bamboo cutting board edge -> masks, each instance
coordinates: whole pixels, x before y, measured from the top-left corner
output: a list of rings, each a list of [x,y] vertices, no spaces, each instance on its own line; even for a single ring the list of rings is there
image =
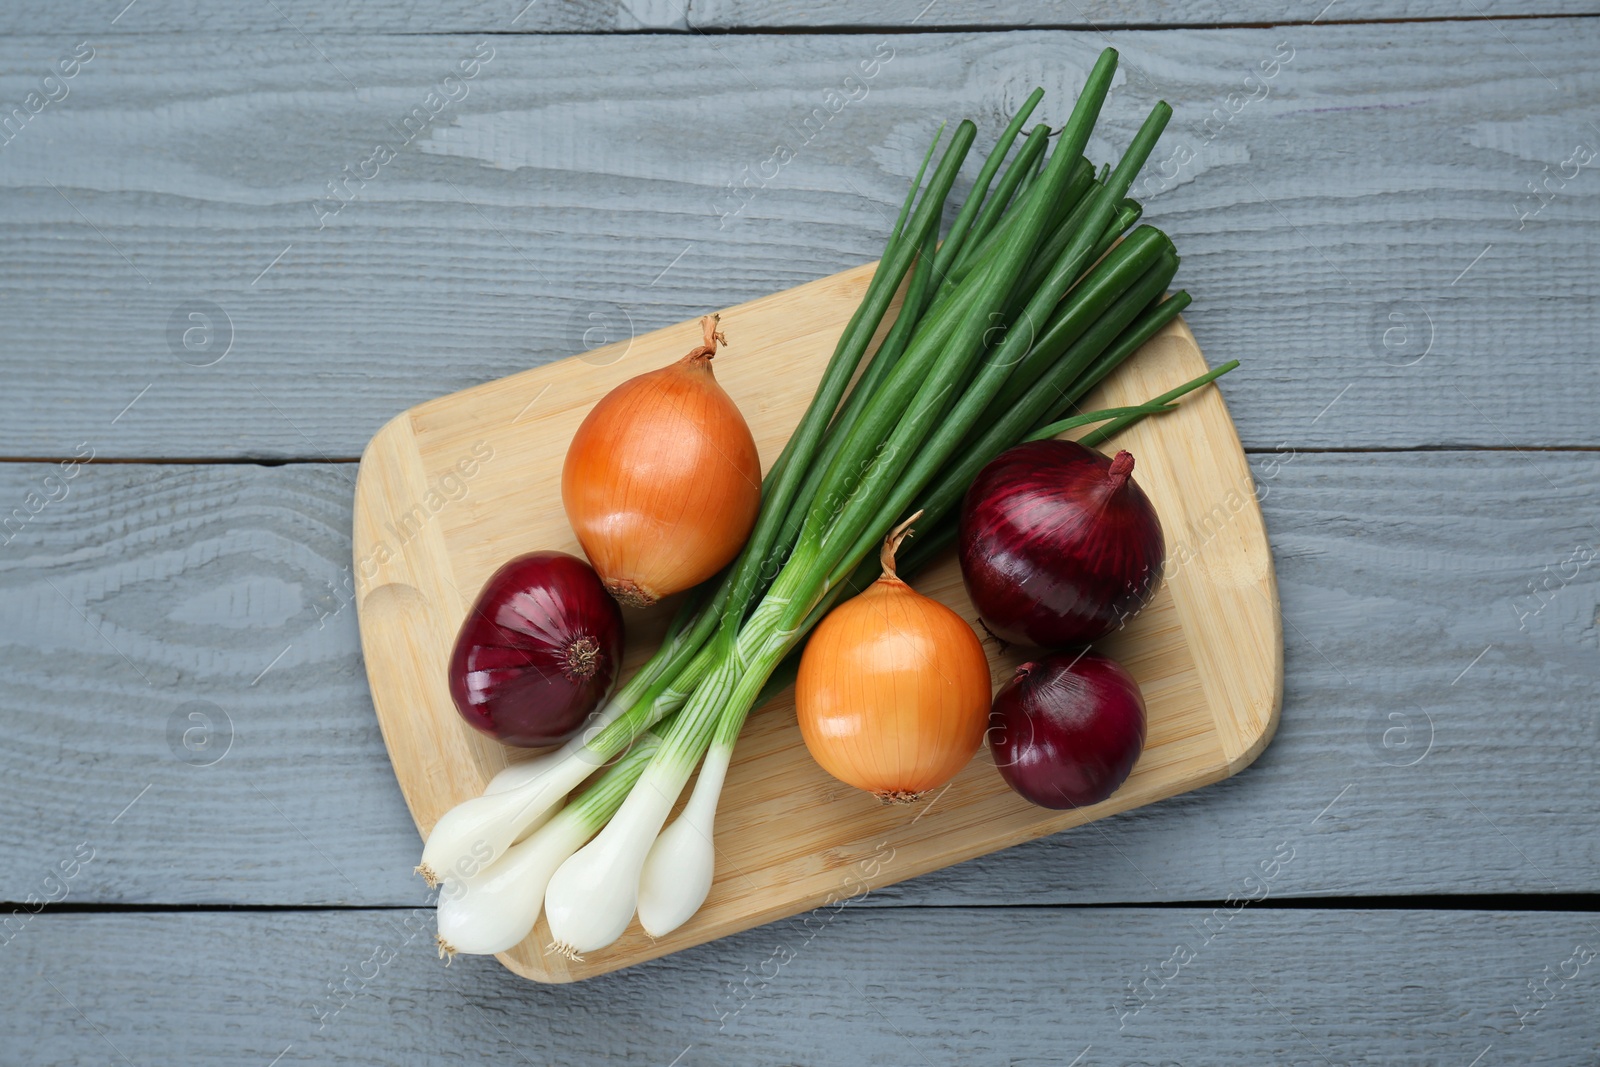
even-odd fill
[[[1152,605],[1106,645],[1139,676],[1151,708],[1151,739],[1129,782],[1107,802],[1083,811],[1049,813],[1011,797],[981,751],[917,834],[901,834],[817,769],[798,740],[789,697],[754,713],[735,759],[717,828],[718,876],[705,909],[679,931],[653,942],[634,926],[620,943],[577,964],[540,950],[549,939],[543,918],[529,940],[499,958],[518,975],[550,983],[586,978],[812,908],[837,896],[841,870],[851,886],[871,889],[1224,779],[1255,760],[1276,729],[1282,693],[1282,639],[1276,585],[1247,463],[1218,389],[1210,388],[1185,399],[1181,411],[1132,426],[1116,443],[1141,458],[1134,474],[1161,512],[1173,560],[1190,547],[1194,558],[1175,566]],[[537,547],[578,551],[553,490],[571,431],[595,400],[624,378],[662,364],[697,343],[698,326],[685,323],[430,401],[398,415],[373,438],[362,458],[356,494],[354,550],[363,651],[378,718],[403,794],[424,837],[447,807],[477,793],[511,753],[462,724],[449,701],[442,668],[461,618],[487,573],[511,555]],[[724,311],[723,326],[734,343],[718,361],[718,376],[746,413],[766,461],[775,456],[873,270],[872,264]],[[1096,406],[1144,400],[1201,371],[1205,362],[1181,318],[1156,337],[1085,402]],[[972,618],[953,560],[944,562],[914,584]],[[898,863],[863,876],[862,841],[887,842]],[[432,509],[450,470],[461,471],[468,491]],[[990,655],[997,685],[1020,658]],[[636,666],[645,650],[631,629],[629,663]],[[776,841],[788,827],[796,839],[788,853]]]

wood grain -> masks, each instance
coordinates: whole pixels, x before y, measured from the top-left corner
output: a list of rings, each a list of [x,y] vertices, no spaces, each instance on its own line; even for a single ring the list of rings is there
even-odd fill
[[[802,5],[790,0],[569,0],[559,2],[436,0],[343,0],[337,5],[301,0],[279,0],[267,5],[208,4],[197,0],[140,0],[119,16],[120,7],[87,0],[16,0],[0,8],[0,32],[21,35],[184,33],[226,34],[301,33],[314,36],[347,34],[549,33],[603,33],[613,31],[836,27],[883,28],[1074,26],[1081,27],[1148,26],[1418,19],[1588,14],[1590,9],[1579,0],[1542,0],[1532,5],[1486,0],[1466,9],[1436,0],[1344,0],[1329,6],[1325,0],[1286,9],[1257,0],[1144,0],[1136,5],[1099,0],[1022,0],[1001,8],[958,0],[890,0],[865,7],[829,0]]]
[[[88,0],[18,0],[0,7],[0,32],[21,35],[74,35],[99,40],[111,35],[156,34],[252,35],[264,33],[316,36],[358,33],[380,35],[473,33],[601,33],[619,31],[686,29],[686,6],[682,0],[472,0],[439,0],[435,2],[395,2],[391,0],[341,0],[336,4],[306,0],[278,0],[262,5],[213,4],[198,0],[139,0],[108,5]]]
[[[1282,723],[1272,747],[1245,773],[1199,792],[891,887],[869,898],[926,904],[1218,900],[1237,887],[1238,870],[1287,835],[1315,828],[1325,844],[1287,871],[1283,895],[1588,892],[1600,867],[1600,803],[1588,787],[1600,741],[1592,684],[1600,590],[1594,567],[1561,566],[1579,544],[1597,546],[1600,457],[1576,453],[1444,452],[1360,455],[1289,453],[1254,457],[1285,616],[1286,691]],[[22,902],[82,839],[102,855],[73,882],[71,900],[91,903],[299,905],[419,903],[424,889],[409,873],[418,842],[378,734],[359,653],[349,565],[354,468],[91,464],[0,550],[0,811],[0,899]],[[219,707],[217,743],[232,723],[227,755],[209,767],[181,744],[192,701]],[[0,501],[19,507],[56,466],[0,464]]]
[[[1283,685],[1282,630],[1271,560],[1248,468],[1218,389],[1207,389],[1171,416],[1134,425],[1120,441],[1141,459],[1138,477],[1174,543],[1197,547],[1166,562],[1162,589],[1125,630],[1097,645],[1126,665],[1142,687],[1150,718],[1145,750],[1128,780],[1108,802],[1067,812],[1048,812],[1016,797],[982,755],[924,807],[897,810],[834,781],[807,754],[786,697],[752,715],[729,770],[716,826],[717,872],[707,901],[690,921],[659,940],[634,927],[617,943],[572,962],[544,948],[553,940],[544,923],[500,959],[524,977],[555,983],[587,978],[819,906],[837,892],[842,877],[871,889],[1210,784],[1250,764],[1275,730]],[[358,614],[372,697],[400,786],[424,839],[447,810],[479,794],[515,754],[462,724],[447,689],[446,658],[476,591],[505,560],[541,547],[582,554],[560,506],[560,465],[578,425],[600,399],[632,376],[669,364],[698,343],[699,324],[690,322],[419,405],[391,421],[369,444],[360,463],[353,522]],[[719,358],[718,381],[740,407],[768,464],[780,453],[872,277],[871,264],[720,312],[731,348]],[[1206,363],[1181,319],[1165,329],[1084,401],[1092,409],[1143,403],[1205,372]],[[968,619],[976,615],[952,559],[930,568],[917,585]],[[445,487],[464,478],[477,465],[471,505],[446,510]],[[990,647],[991,674],[1004,680],[1023,656]],[[634,634],[627,657],[637,666],[654,647]]]
[[[425,399],[821,276],[872,258],[936,122],[973,114],[988,139],[1033,84],[1049,91],[1042,117],[1055,120],[1104,39],[1092,33],[704,36],[583,38],[320,35],[274,34],[108,37],[97,57],[0,152],[0,225],[10,253],[0,265],[0,320],[6,323],[8,389],[0,392],[0,456],[65,456],[87,441],[104,457],[352,457],[391,415]],[[1169,188],[1144,193],[1150,219],[1172,232],[1186,260],[1178,279],[1198,300],[1188,319],[1208,355],[1245,360],[1228,393],[1248,448],[1600,445],[1587,397],[1600,388],[1600,367],[1585,355],[1600,338],[1600,184],[1585,167],[1520,231],[1516,207],[1587,138],[1600,19],[1113,33],[1125,70],[1091,150],[1100,159],[1120,147],[1158,94],[1177,108],[1154,165],[1187,148],[1196,157]],[[320,229],[313,205],[485,38],[496,55],[449,108]],[[231,322],[232,350],[211,367],[176,358],[167,328],[196,301],[211,301]],[[20,100],[70,41],[7,37],[0,44],[0,100]],[[894,53],[865,91],[811,136],[798,127],[882,41]],[[771,156],[776,138],[810,138],[794,160],[746,198],[727,191]],[[1295,51],[1260,98],[1242,106],[1228,96],[1284,42]],[[691,150],[682,131],[708,131]]]
[[[1111,1065],[1266,1063],[1295,1067],[1465,1067],[1472,1062],[1587,1067],[1594,1062],[1600,990],[1593,973],[1599,936],[1589,914],[1274,909],[1269,899],[1233,914],[1190,908],[1039,909],[985,908],[843,910],[739,935],[581,985],[533,988],[484,958],[459,958],[446,970],[411,912],[77,915],[35,917],[0,955],[9,1006],[0,1027],[13,1062],[35,1064],[122,1063],[108,1042],[135,1064],[270,1064],[410,1065],[446,1062],[558,1064],[794,1064],[810,1066],[992,1063]],[[1145,1004],[1132,1015],[1128,985],[1149,977]],[[1180,944],[1195,955],[1175,976],[1169,961]],[[1548,983],[1535,1000],[1529,982]]]

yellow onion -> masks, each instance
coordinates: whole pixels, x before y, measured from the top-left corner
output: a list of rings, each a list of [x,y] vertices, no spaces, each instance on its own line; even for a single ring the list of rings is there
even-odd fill
[[[711,364],[718,342],[725,343],[714,315],[703,317],[704,343],[670,366],[629,379],[602,398],[580,425],[567,452],[562,477],[562,496],[566,513],[582,547],[610,593],[625,604],[642,607],[706,580],[733,560],[753,529],[760,503],[761,465],[752,433],[732,399],[715,380]]]
[[[974,755],[985,734],[991,695],[989,666],[977,636],[962,618],[946,606],[915,592],[894,574],[894,554],[915,516],[888,536],[882,552],[883,575],[864,592],[836,608],[817,626],[802,656],[796,686],[797,715],[803,739],[815,761],[837,779],[891,802],[909,802],[951,780]]]

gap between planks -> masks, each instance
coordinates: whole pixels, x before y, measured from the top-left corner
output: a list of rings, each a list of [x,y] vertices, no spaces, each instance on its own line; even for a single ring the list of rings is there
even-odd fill
[[[1600,911],[1600,893],[1566,893],[1437,894],[1420,896],[1381,894],[1369,896],[1289,896],[1249,902],[1254,910],[1365,911],[1373,910],[1460,911],[1523,913]],[[353,905],[329,904],[191,904],[66,902],[42,906],[35,915],[177,913],[369,912],[414,911],[432,904]],[[1093,903],[971,902],[955,904],[900,903],[888,900],[874,905],[872,910],[985,910],[1008,909],[1064,912],[1099,909],[1138,910],[1210,910],[1237,905],[1237,901],[1192,899],[1164,901],[1106,901]],[[0,912],[27,907],[21,902],[0,902]]]
[[[1156,32],[1256,30],[1289,27],[1310,27],[1388,25],[1420,25],[1484,21],[1505,22],[1548,20],[1600,19],[1600,12],[1549,12],[1348,18],[1305,18],[1270,21],[1230,21],[1169,23],[1149,22],[964,23],[815,25],[727,26],[648,27],[605,29],[537,30],[464,28],[447,30],[403,30],[390,33],[361,31],[358,35],[378,37],[619,37],[819,36],[913,35],[974,33],[997,34],[1020,32]],[[310,28],[306,36],[351,36],[351,31]],[[170,34],[168,29],[128,32],[122,36]]]
[[[359,464],[360,457],[329,456],[255,457],[97,457],[90,459],[67,456],[0,456],[0,464],[48,464],[73,461],[80,465],[215,466],[256,466],[266,468],[289,466],[338,466]],[[1471,445],[1449,444],[1402,446],[1290,446],[1296,453],[1306,455],[1377,455],[1423,453],[1600,453],[1600,445],[1544,445],[1523,443],[1507,445]],[[1273,456],[1283,454],[1278,448],[1244,447],[1243,454]]]
[[[1233,21],[1177,23],[1085,21],[1079,22],[1000,24],[970,23],[886,24],[739,26],[691,26],[686,29],[651,29],[608,31],[576,31],[566,34],[502,31],[492,35],[515,36],[635,36],[644,35],[685,36],[840,36],[885,35],[908,36],[932,34],[1039,32],[1140,32],[1250,30],[1296,27],[1427,25],[1445,23],[1557,20],[1600,18],[1600,12],[1513,13],[1418,16],[1383,18],[1306,18],[1271,21]],[[413,32],[394,36],[436,36],[429,33]]]

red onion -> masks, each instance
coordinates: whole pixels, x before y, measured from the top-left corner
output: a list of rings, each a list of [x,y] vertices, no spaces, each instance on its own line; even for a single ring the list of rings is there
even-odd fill
[[[987,628],[1010,643],[1049,648],[1088,643],[1112,631],[1149,601],[1159,581],[1165,547],[1161,527],[1151,502],[1130,477],[1135,460],[1126,450],[1112,458],[1070,441],[1046,440],[1022,444],[1001,454],[981,471],[965,495],[959,525],[959,557],[965,585]]]
[[[1032,803],[1046,808],[1063,809],[1094,804],[1109,798],[1126,779],[1143,748],[1146,732],[1145,705],[1138,685],[1121,665],[1102,655],[1087,651],[1055,653],[1018,667],[1015,677],[995,695],[990,717],[989,742],[996,765],[1013,790]]]
[[[624,624],[618,605],[586,562],[564,552],[544,551],[523,555],[503,565],[486,583],[461,628],[449,664],[449,686],[458,711],[470,725],[507,744],[526,747],[559,744],[573,735],[608,691],[620,666]]]

